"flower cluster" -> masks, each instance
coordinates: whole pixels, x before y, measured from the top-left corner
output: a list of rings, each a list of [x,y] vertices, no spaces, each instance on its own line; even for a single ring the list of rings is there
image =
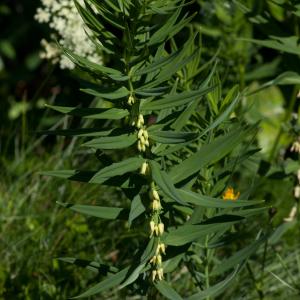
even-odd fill
[[[162,254],[165,254],[165,244],[160,242],[159,242],[157,246],[155,254],[150,261],[150,262],[154,267],[154,269],[152,271],[152,281],[153,281],[157,280],[155,279],[162,280],[164,276],[164,272],[162,266]]]
[[[155,185],[154,181],[151,181],[149,194],[151,215],[151,220],[149,224],[150,230],[150,239],[154,236],[158,239],[157,249],[156,247],[155,255],[151,258],[149,262],[152,266],[152,281],[158,280],[162,280],[164,272],[162,266],[162,255],[165,254],[165,244],[161,241],[161,237],[164,233],[165,228],[164,224],[161,220],[160,215],[162,211],[162,206],[160,197]],[[142,165],[140,170],[140,174],[151,177],[151,171],[149,166],[146,160]]]
[[[53,32],[50,37],[51,41],[42,40],[41,43],[43,50],[41,57],[49,60],[53,63],[59,63],[61,69],[73,69],[74,65],[61,51],[57,46],[55,40],[57,40],[60,45],[89,60],[98,63],[102,63],[102,56],[97,52],[96,47],[88,37],[89,31],[84,25],[83,21],[78,13],[73,0],[41,0],[42,6],[38,8],[35,15],[35,19],[40,23],[46,23]],[[85,1],[81,0],[78,2],[83,5]]]

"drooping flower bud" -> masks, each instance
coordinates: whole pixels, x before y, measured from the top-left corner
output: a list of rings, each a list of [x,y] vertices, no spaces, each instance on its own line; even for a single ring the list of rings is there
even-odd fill
[[[141,130],[140,128],[138,132],[138,136],[139,140],[143,135],[144,131],[141,127]]]
[[[161,255],[157,255],[156,258],[156,263],[157,265],[161,265],[162,261],[162,259]]]
[[[150,221],[150,226],[151,236],[154,232],[156,227],[156,225],[154,221]]]
[[[152,281],[155,281],[157,275],[157,271],[155,270],[153,270],[152,273]]]
[[[158,280],[162,280],[164,276],[163,269],[164,268],[159,268],[156,273],[158,278]]]
[[[159,211],[161,209],[161,205],[159,200],[155,199],[152,201],[152,210],[155,211]]]
[[[130,105],[134,104],[135,102],[134,96],[131,94],[128,98],[127,104],[128,103]]]
[[[160,200],[160,198],[158,192],[154,189],[152,189],[152,195],[153,199]]]
[[[148,140],[149,137],[148,132],[147,130],[143,130],[143,134],[146,140]]]
[[[165,244],[164,243],[160,243],[159,245],[160,251],[161,253],[166,254],[165,249]]]
[[[141,167],[140,172],[141,175],[146,175],[148,171],[148,163],[146,162],[144,162]]]
[[[140,139],[137,144],[138,151],[141,152],[143,151],[142,145],[140,141]]]
[[[163,235],[164,231],[164,224],[163,223],[159,223],[157,227],[158,227],[158,233],[159,235]]]

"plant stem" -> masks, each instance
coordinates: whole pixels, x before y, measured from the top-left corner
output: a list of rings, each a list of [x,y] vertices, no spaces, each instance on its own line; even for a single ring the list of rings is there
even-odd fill
[[[210,250],[208,248],[208,236],[206,236],[205,244],[206,254],[206,258],[205,275],[205,282],[206,288],[207,290],[210,286],[209,275],[209,264],[210,256],[209,258],[210,252]],[[210,299],[209,295],[207,298],[206,296],[206,300],[210,300]]]

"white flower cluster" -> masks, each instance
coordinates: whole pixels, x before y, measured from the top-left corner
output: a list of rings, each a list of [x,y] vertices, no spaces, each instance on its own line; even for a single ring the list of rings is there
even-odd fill
[[[36,13],[35,18],[39,23],[46,23],[54,33],[51,36],[51,41],[49,42],[44,39],[41,42],[43,50],[40,57],[50,60],[54,63],[59,63],[62,69],[73,69],[74,65],[69,58],[62,54],[56,45],[55,39],[59,42],[59,44],[74,52],[78,55],[82,56],[96,63],[102,63],[102,57],[96,50],[95,46],[88,36],[86,32],[89,32],[76,8],[73,0],[41,0],[42,6],[38,8]],[[83,5],[83,0],[79,0],[79,3]]]

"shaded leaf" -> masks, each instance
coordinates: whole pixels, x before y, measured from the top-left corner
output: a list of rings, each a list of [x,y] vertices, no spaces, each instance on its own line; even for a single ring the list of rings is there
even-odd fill
[[[124,134],[122,135],[114,136],[102,137],[94,139],[91,140],[83,144],[83,146],[89,147],[97,149],[117,149],[126,148],[130,146],[136,142],[137,138],[136,134]]]

